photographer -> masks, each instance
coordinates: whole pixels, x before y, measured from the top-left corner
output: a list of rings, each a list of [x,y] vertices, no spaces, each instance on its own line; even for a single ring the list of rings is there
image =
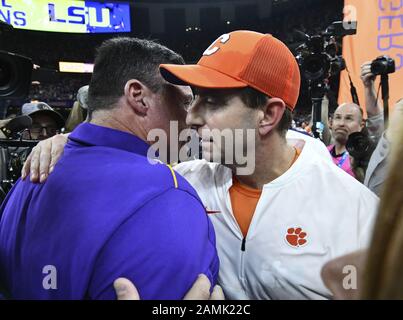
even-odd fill
[[[335,111],[333,118],[331,131],[335,142],[327,147],[332,157],[334,163],[340,168],[358,180],[362,182],[363,178],[363,174],[359,174],[355,169],[354,171],[350,158],[350,154],[346,149],[346,145],[350,134],[361,131],[364,127],[363,115],[361,109],[357,104],[351,103],[343,103]]]
[[[384,120],[384,114],[382,109],[377,100],[377,96],[374,83],[376,76],[373,71],[375,61],[379,63],[379,58],[371,62],[365,62],[361,67],[361,79],[364,85],[365,91],[365,103],[368,116],[367,123],[368,132],[373,141],[373,143],[377,145],[370,158],[365,176],[364,183],[370,190],[379,195],[385,179],[387,167],[387,158],[389,154],[391,134],[397,126],[396,122],[397,114],[403,112],[403,105],[402,100],[398,101],[390,118],[389,127],[385,131]],[[389,70],[389,64],[386,72],[390,73],[395,71]]]
[[[27,140],[43,140],[51,137],[60,132],[64,125],[64,120],[62,116],[47,104],[43,102],[36,102],[32,103],[27,103],[23,105],[21,111],[22,115],[26,115],[32,118],[32,127],[27,130],[23,132],[23,138]]]
[[[363,83],[364,87],[365,99],[365,103],[367,114],[367,121],[366,125],[368,129],[369,134],[376,144],[381,136],[384,130],[384,119],[382,110],[380,106],[377,101],[377,97],[374,83],[376,77],[371,71],[371,67],[372,61],[366,61],[361,67],[361,79]]]
[[[1,121],[0,126],[0,184],[0,202],[4,199],[6,195],[20,176],[21,169],[24,162],[30,152],[37,142],[51,137],[60,132],[64,124],[64,120],[60,114],[55,111],[48,105],[42,102],[36,102],[34,103],[27,103],[22,106],[21,111],[21,116],[11,119]]]
[[[402,224],[403,210],[401,194],[395,190],[401,190],[403,185],[403,177],[401,167],[403,159],[403,129],[402,125],[403,115],[403,98],[395,106],[386,134],[391,143],[392,149],[391,156],[389,160],[390,164],[386,177],[377,219],[374,229],[369,250],[357,251],[330,261],[324,265],[321,274],[326,285],[334,294],[335,299],[402,299],[403,295],[401,270],[402,264],[401,254],[402,238]],[[353,266],[357,269],[358,286],[354,291],[343,286],[345,277],[344,269],[346,265]]]
[[[403,99],[400,99],[395,105],[392,113],[390,119],[388,127],[381,135],[378,143],[370,159],[364,180],[364,184],[372,191],[378,195],[380,195],[386,176],[388,163],[388,157],[390,153],[390,145],[392,141],[396,138],[396,131],[399,126],[399,119],[403,113]],[[383,121],[383,115],[381,116]]]

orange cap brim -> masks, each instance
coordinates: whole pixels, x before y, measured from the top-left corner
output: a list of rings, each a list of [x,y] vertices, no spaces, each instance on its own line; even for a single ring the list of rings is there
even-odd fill
[[[239,88],[246,87],[249,85],[227,75],[210,68],[205,67],[201,65],[184,65],[164,64],[160,64],[160,70],[161,74],[165,80],[173,84],[180,85],[188,85],[203,88],[214,88],[218,89],[223,88]]]

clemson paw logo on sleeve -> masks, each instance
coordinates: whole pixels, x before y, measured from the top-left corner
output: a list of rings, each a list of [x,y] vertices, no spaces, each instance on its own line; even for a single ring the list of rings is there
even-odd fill
[[[299,227],[293,228],[295,227],[287,229],[287,233],[285,239],[287,243],[291,246],[295,248],[303,246],[307,244],[307,233],[302,230],[303,229]]]

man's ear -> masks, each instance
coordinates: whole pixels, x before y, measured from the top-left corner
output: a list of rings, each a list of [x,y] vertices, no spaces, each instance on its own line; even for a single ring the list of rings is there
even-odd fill
[[[273,130],[277,126],[281,119],[285,111],[286,106],[283,100],[279,98],[270,98],[267,102],[263,109],[263,116],[260,121],[259,126],[259,132],[262,136],[266,135]]]
[[[365,126],[366,121],[363,119],[362,118],[360,125],[360,131],[362,131]]]
[[[124,93],[126,100],[130,106],[134,109],[137,114],[146,115],[148,110],[148,105],[144,102],[146,101],[145,97],[149,90],[143,83],[135,79],[130,79],[126,84],[124,88]]]

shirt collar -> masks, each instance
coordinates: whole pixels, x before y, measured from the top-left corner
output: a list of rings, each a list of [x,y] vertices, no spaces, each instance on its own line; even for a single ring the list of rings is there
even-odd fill
[[[331,154],[333,158],[338,158],[343,156],[347,151],[345,151],[340,154],[336,154],[336,151],[335,146],[334,144],[330,151]]]
[[[124,150],[130,152],[139,154],[143,156],[147,156],[147,153],[150,146],[143,140],[132,134],[114,129],[109,128],[88,123],[82,123],[69,135],[69,139],[78,143],[90,146],[101,146],[114,148]]]
[[[314,152],[316,153],[318,151],[312,151],[311,144],[306,141],[299,139],[287,139],[288,142],[298,150],[298,155],[288,170],[278,177],[270,182],[263,185],[262,192],[265,188],[274,187],[284,184],[293,179],[302,172],[300,167],[305,165],[306,159],[310,153]],[[224,189],[227,194],[229,190],[233,185],[233,175],[231,169],[223,165],[219,164],[216,169],[222,171],[217,171],[217,175],[216,178],[219,185],[224,185]],[[300,140],[304,141],[301,149],[297,149],[294,145]]]

